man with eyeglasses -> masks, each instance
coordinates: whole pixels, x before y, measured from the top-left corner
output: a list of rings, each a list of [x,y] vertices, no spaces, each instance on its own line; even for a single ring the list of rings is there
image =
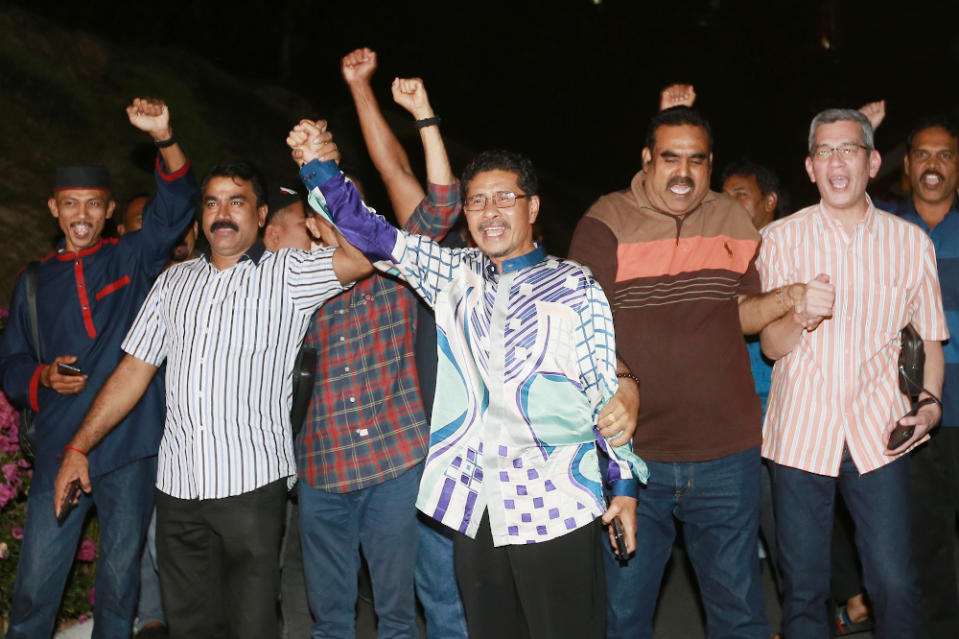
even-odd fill
[[[821,202],[765,227],[758,263],[764,286],[773,287],[794,279],[815,278],[808,286],[826,295],[765,327],[760,337],[764,353],[775,360],[762,454],[770,460],[778,543],[784,579],[783,632],[788,637],[828,637],[827,600],[829,596],[830,544],[837,487],[855,523],[857,548],[862,561],[865,586],[872,602],[877,637],[918,638],[921,602],[912,555],[909,494],[909,465],[903,454],[924,440],[943,414],[938,399],[942,389],[944,358],[941,341],[948,338],[932,243],[921,229],[875,207],[866,192],[868,180],[877,174],[882,159],[874,147],[872,126],[862,113],[848,109],[829,109],[818,114],[811,123],[806,171],[820,192]],[[911,322],[923,339],[926,357],[917,413],[910,413],[910,401],[899,389],[897,367],[901,329]],[[903,443],[889,443],[898,423],[915,429]]]
[[[479,154],[464,170],[464,212],[477,249],[445,249],[429,239],[397,230],[364,206],[357,193],[332,164],[313,161],[309,126],[294,128],[288,142],[302,161],[301,175],[311,192],[311,202],[324,203],[347,238],[380,267],[403,277],[436,312],[439,361],[429,449],[416,507],[455,531],[454,560],[470,638],[531,637],[603,638],[605,605],[602,564],[598,554],[602,525],[620,517],[628,550],[633,550],[636,478],[645,479],[645,466],[627,449],[614,449],[595,425],[612,414],[605,410],[617,388],[612,320],[604,294],[581,265],[548,256],[534,241],[532,226],[540,211],[536,174],[529,159],[502,150]],[[608,508],[603,499],[603,483],[612,491]]]
[[[759,500],[761,417],[743,334],[752,334],[802,301],[806,287],[792,284],[762,295],[753,262],[760,239],[747,211],[731,197],[709,191],[712,160],[711,133],[707,121],[691,108],[680,106],[663,110],[651,119],[643,152],[643,167],[627,189],[601,197],[578,224],[570,249],[570,257],[588,265],[612,301],[615,317],[620,371],[629,370],[642,382],[642,405],[632,447],[649,464],[649,483],[639,491],[636,554],[621,566],[611,553],[606,553],[609,637],[652,638],[654,613],[662,576],[676,536],[675,518],[683,523],[685,544],[699,580],[710,637],[748,637],[768,639],[769,628],[764,611],[757,548]]]

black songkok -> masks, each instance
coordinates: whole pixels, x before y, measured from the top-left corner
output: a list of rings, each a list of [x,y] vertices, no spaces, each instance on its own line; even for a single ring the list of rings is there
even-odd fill
[[[86,165],[57,166],[54,183],[54,191],[68,189],[110,189],[110,178],[108,170],[104,166]]]

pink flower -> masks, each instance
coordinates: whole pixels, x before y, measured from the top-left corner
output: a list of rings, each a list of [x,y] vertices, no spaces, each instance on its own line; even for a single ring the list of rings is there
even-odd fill
[[[11,500],[15,498],[16,494],[16,489],[8,486],[6,484],[0,483],[0,508],[2,508],[8,504]]]
[[[88,599],[91,606],[94,605],[95,599],[95,587],[91,587]]]
[[[79,561],[90,562],[95,561],[97,553],[95,542],[88,539],[87,540],[83,540],[79,547],[76,557]]]
[[[13,527],[11,530],[11,535],[14,539],[21,540],[23,539],[24,531],[22,527]]]

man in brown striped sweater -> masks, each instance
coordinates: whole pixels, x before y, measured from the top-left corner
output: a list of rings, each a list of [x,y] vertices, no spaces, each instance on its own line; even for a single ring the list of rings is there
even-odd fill
[[[643,170],[636,174],[628,189],[601,197],[578,224],[569,255],[590,267],[612,303],[621,371],[629,370],[640,378],[642,401],[633,447],[650,466],[650,482],[641,490],[637,514],[637,552],[622,566],[607,552],[608,637],[652,637],[652,620],[663,571],[676,535],[675,520],[683,522],[685,545],[697,573],[711,637],[769,638],[769,627],[764,612],[757,552],[761,417],[742,333],[751,334],[804,302],[805,286],[797,283],[762,295],[754,262],[760,238],[741,203],[709,189],[712,160],[710,126],[696,111],[683,106],[663,110],[652,119],[643,151]]]

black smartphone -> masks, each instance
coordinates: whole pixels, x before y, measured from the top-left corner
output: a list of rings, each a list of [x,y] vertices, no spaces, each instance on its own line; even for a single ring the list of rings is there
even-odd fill
[[[628,553],[624,530],[621,520],[617,517],[613,519],[612,523],[617,550],[617,557],[621,562],[625,562],[628,557]]]
[[[896,424],[895,428],[890,435],[886,450],[893,450],[899,447],[907,441],[913,436],[915,430],[915,426],[907,426],[902,424],[900,419]],[[918,406],[909,411],[906,416],[915,416],[918,411]]]
[[[70,376],[79,376],[83,375],[83,374],[80,368],[74,365],[63,363],[65,362],[58,362],[57,365],[59,375]]]
[[[60,505],[59,513],[57,515],[57,519],[58,525],[62,526],[66,519],[75,507],[75,502],[81,489],[81,484],[79,479],[74,479],[68,486],[63,500]]]

